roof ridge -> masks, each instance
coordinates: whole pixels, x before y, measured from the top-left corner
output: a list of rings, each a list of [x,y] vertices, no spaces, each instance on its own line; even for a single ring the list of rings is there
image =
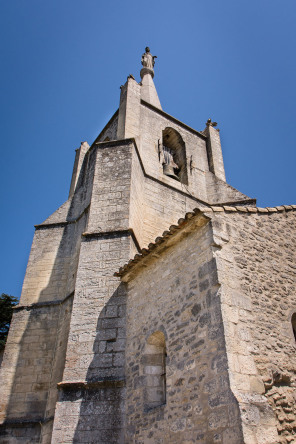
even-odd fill
[[[152,252],[156,247],[162,243],[176,232],[182,228],[187,225],[188,221],[194,217],[198,214],[202,214],[212,212],[228,212],[257,213],[263,213],[267,214],[272,213],[292,211],[296,211],[296,205],[285,205],[273,207],[268,207],[264,208],[258,207],[230,206],[216,206],[211,206],[204,208],[196,208],[191,211],[186,213],[184,217],[179,219],[177,223],[170,226],[168,230],[165,230],[161,236],[156,237],[155,241],[150,243],[147,248],[142,248],[140,253],[136,254],[133,259],[130,259],[127,263],[120,267],[118,272],[113,275],[119,277],[124,275],[135,264],[141,260],[146,256]]]
[[[296,210],[296,205],[284,205],[272,207],[260,207],[254,206],[256,207],[244,206],[238,206],[232,205],[234,206],[224,205],[210,205],[208,206],[210,207],[205,210],[207,211],[211,210],[215,212],[223,211],[236,212],[241,212],[258,213],[256,212],[263,213],[268,213],[283,212],[287,211]]]

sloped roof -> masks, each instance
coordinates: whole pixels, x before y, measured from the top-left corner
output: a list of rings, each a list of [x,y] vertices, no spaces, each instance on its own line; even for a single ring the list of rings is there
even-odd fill
[[[289,211],[296,211],[296,205],[281,205],[283,206],[269,207],[264,208],[256,207],[234,206],[210,206],[206,208],[197,208],[192,211],[185,214],[184,218],[180,218],[177,223],[177,225],[171,225],[168,230],[164,231],[162,235],[156,238],[154,242],[150,243],[147,248],[143,248],[140,253],[136,254],[130,261],[121,267],[118,272],[114,273],[114,276],[121,277],[130,271],[133,267],[147,256],[154,252],[157,247],[165,242],[168,238],[184,228],[191,220],[197,216],[202,214],[206,216],[207,213],[223,212],[228,213],[247,213],[251,214],[258,213],[281,213]]]

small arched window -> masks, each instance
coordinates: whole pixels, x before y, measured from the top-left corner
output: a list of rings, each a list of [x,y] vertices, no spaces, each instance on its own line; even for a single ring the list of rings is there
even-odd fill
[[[157,331],[148,338],[145,349],[143,359],[143,370],[145,383],[144,392],[144,404],[146,410],[165,404],[166,400],[166,351],[165,336],[161,331]]]
[[[187,168],[186,163],[186,157],[185,144],[180,134],[173,128],[168,127],[163,131],[162,138],[162,142],[159,147],[160,160],[163,166],[163,173],[168,176],[185,184],[188,184]]]
[[[293,332],[295,341],[296,341],[296,313],[293,313],[291,320]]]

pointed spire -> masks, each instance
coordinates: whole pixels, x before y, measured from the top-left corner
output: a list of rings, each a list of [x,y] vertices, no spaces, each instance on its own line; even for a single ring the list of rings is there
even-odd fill
[[[150,52],[150,48],[146,46],[145,52],[142,56],[142,62],[143,67],[140,72],[141,80],[142,78],[141,87],[141,98],[145,101],[158,108],[162,109],[155,86],[153,81],[154,73],[155,58],[158,56],[152,56]]]

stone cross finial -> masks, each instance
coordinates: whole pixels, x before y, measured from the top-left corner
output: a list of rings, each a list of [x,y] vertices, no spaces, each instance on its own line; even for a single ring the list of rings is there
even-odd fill
[[[152,54],[150,52],[150,48],[148,47],[145,48],[145,52],[142,56],[141,62],[143,66],[140,73],[142,79],[144,75],[148,73],[151,74],[152,77],[154,77],[154,70],[153,70],[155,63],[155,58],[156,60],[157,56],[152,56]]]

